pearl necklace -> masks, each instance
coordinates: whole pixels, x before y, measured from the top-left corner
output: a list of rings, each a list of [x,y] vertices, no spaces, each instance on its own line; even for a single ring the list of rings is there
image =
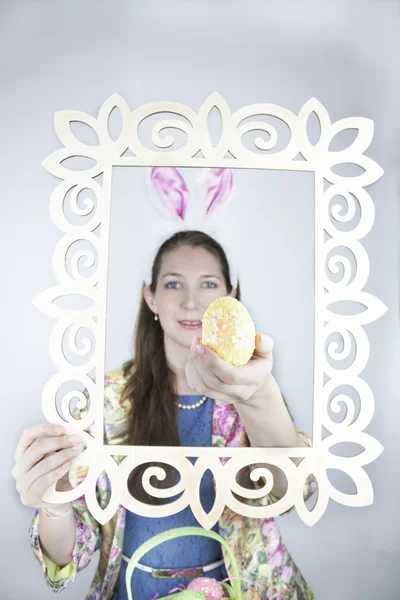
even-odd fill
[[[207,398],[206,396],[202,396],[202,398],[197,402],[193,404],[189,405],[182,404],[178,402],[176,402],[176,405],[180,408],[185,410],[189,410],[197,408],[204,404],[206,402]]]

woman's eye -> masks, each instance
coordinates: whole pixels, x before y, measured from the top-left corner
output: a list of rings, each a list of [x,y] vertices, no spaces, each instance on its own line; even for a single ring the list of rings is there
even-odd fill
[[[173,282],[168,282],[165,287],[171,289],[178,289],[179,284],[180,286],[179,282],[177,282],[171,281]]]
[[[216,288],[218,286],[213,282],[205,282],[205,287],[212,289],[212,288]]]

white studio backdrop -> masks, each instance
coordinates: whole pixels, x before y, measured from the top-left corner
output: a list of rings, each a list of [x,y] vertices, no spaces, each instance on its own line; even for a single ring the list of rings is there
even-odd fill
[[[396,448],[399,412],[396,367],[398,363],[398,148],[399,46],[395,35],[400,23],[396,3],[350,2],[327,7],[315,2],[268,9],[260,3],[228,2],[123,3],[100,7],[93,2],[52,5],[46,2],[5,2],[0,6],[1,87],[3,147],[2,156],[4,201],[2,248],[6,284],[3,295],[3,357],[7,424],[3,438],[2,470],[5,478],[5,540],[13,541],[13,550],[3,557],[1,597],[37,600],[51,597],[30,549],[26,533],[32,513],[20,505],[10,473],[16,444],[23,425],[42,421],[40,398],[43,385],[55,371],[47,347],[53,322],[30,304],[33,297],[55,283],[50,258],[60,234],[49,218],[48,205],[56,180],[41,167],[42,160],[58,145],[52,122],[54,111],[75,108],[95,115],[101,103],[115,90],[122,94],[132,108],[156,100],[175,100],[196,109],[213,89],[223,94],[233,109],[255,102],[272,102],[296,111],[313,95],[324,103],[333,121],[350,116],[366,116],[375,122],[375,136],[367,153],[385,169],[385,175],[369,188],[376,210],[375,226],[362,242],[370,257],[371,272],[365,290],[379,297],[390,309],[380,320],[365,327],[371,343],[370,359],[363,375],[375,394],[376,412],[368,431],[385,446],[384,454],[367,468],[376,492],[373,506],[354,510],[331,502],[323,519],[310,529],[293,514],[278,518],[285,542],[319,600],[396,598],[395,557],[399,547],[396,532]],[[265,232],[270,244],[270,259],[265,261],[266,273],[258,282],[252,270],[241,277],[246,306],[259,317],[258,326],[276,340],[276,374],[299,426],[311,432],[312,310],[312,254],[312,174],[259,172],[238,176],[256,208],[267,211],[267,205],[259,203],[260,193],[273,188],[274,218],[281,221],[277,226],[263,213],[264,230],[256,222],[254,234],[257,239]],[[117,367],[128,356],[138,290],[135,262],[125,255],[127,271],[118,270],[124,248],[110,238],[110,285],[124,290],[124,298],[110,298],[107,338],[107,368]],[[122,229],[128,227],[129,219],[122,220],[122,203],[137,184],[138,173],[116,168],[113,183],[113,217]],[[84,598],[96,565],[94,561],[63,596],[67,598]],[[137,219],[130,228],[134,249],[142,230]],[[289,230],[286,240],[278,236],[286,217]],[[254,220],[242,223],[247,234]],[[232,202],[232,220],[239,208]],[[292,273],[281,272],[290,263]]]

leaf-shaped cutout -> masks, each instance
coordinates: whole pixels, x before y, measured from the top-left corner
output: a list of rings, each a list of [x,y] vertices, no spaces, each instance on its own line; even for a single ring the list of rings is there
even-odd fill
[[[218,92],[213,92],[205,101],[200,108],[197,118],[197,127],[198,131],[204,131],[205,135],[201,143],[201,150],[206,158],[210,158],[223,157],[227,151],[229,146],[230,125],[231,119],[231,111],[225,99]],[[209,130],[208,130],[210,115],[216,108],[220,114],[221,132],[220,138],[215,146],[212,145]]]
[[[350,127],[344,129],[333,136],[329,144],[328,148],[329,152],[339,152],[344,151],[348,148],[352,146],[359,134],[359,130],[354,127],[350,128]]]
[[[325,309],[324,320],[332,322],[339,322],[343,325],[349,324],[349,326],[360,325],[370,323],[380,318],[388,309],[381,300],[366,292],[348,289],[344,288],[343,290],[334,290],[324,295]],[[346,315],[339,315],[328,309],[328,307],[339,301],[353,302],[361,304],[365,306],[366,310],[356,314]]]
[[[71,171],[86,171],[92,168],[96,165],[96,160],[90,157],[82,155],[75,155],[66,158],[61,161],[62,166],[67,169]]]
[[[314,485],[315,489],[311,492],[307,496],[303,494],[305,506],[307,507],[307,510],[312,511],[316,505],[318,501],[319,489],[317,482],[316,481]],[[309,478],[313,478],[314,477],[312,473],[310,473],[307,479]],[[303,490],[307,488],[305,483]]]
[[[97,121],[98,125],[99,137],[103,145],[112,146],[119,156],[126,151],[129,145],[127,141],[129,134],[129,126],[131,118],[131,112],[125,100],[119,94],[115,93],[106,100],[100,108]],[[113,120],[117,118],[115,111],[119,112],[121,125],[119,133],[116,139],[110,135],[109,126],[109,120],[112,112],[113,114]],[[117,134],[116,129],[113,133]]]
[[[340,441],[330,446],[330,452],[336,456],[347,458],[357,456],[366,450],[361,444],[351,441]]]
[[[354,158],[363,154],[370,145],[373,137],[374,129],[374,124],[371,119],[360,117],[349,117],[335,122],[331,127],[331,132],[332,136],[329,145],[329,151],[334,152],[343,157],[347,161],[344,157],[349,156]],[[343,149],[336,151],[330,148],[331,145],[337,143],[338,138],[342,138],[344,133],[348,131],[353,133],[355,129],[357,132],[356,138]]]
[[[190,493],[191,499],[190,504],[193,514],[200,525],[206,529],[211,529],[218,521],[224,508],[223,495],[223,468],[217,457],[211,461],[199,458],[194,466],[191,474],[190,487]],[[215,491],[215,497],[213,505],[209,512],[205,512],[200,500],[200,488],[203,477],[207,471],[210,471],[215,478],[216,482]]]
[[[86,150],[91,153],[95,150],[94,146],[98,146],[100,142],[97,127],[97,122],[95,118],[88,114],[81,111],[71,110],[62,110],[56,112],[54,116],[54,125],[57,136],[66,148]],[[95,136],[97,143],[95,144],[89,144],[85,143],[74,134],[71,127],[72,122],[83,124],[87,127],[91,129]]]
[[[78,286],[76,290],[70,286],[68,288],[65,286],[56,286],[46,290],[35,297],[32,302],[39,310],[48,315],[57,319],[68,318],[73,319],[74,317],[85,316],[93,316],[99,312],[97,303],[98,299],[98,292],[92,288],[84,291]],[[91,301],[92,299],[92,305],[86,308],[82,308],[78,310],[70,310],[58,307],[54,302],[55,299],[71,295],[88,296]]]
[[[370,478],[363,468],[349,468],[351,467],[342,470],[352,479],[356,487],[356,493],[345,493],[339,490],[329,480],[329,493],[331,498],[335,501],[345,506],[356,507],[369,506],[373,501],[373,487]]]
[[[335,164],[331,166],[331,169],[334,174],[339,176],[343,178],[352,178],[361,176],[365,173],[365,169],[359,165],[355,162],[340,162]]]
[[[325,456],[325,463],[327,468],[336,468],[346,470],[361,467],[374,461],[383,451],[383,446],[372,436],[364,432],[352,430],[351,439],[346,439],[347,430],[343,430],[342,432],[338,431],[333,435],[329,436],[322,441],[323,448],[328,451]],[[362,451],[349,457],[339,456],[330,452],[331,447],[342,442],[345,442],[359,445],[363,447]]]
[[[85,494],[86,503],[90,512],[101,525],[107,523],[115,514],[119,506],[119,498],[121,497],[122,487],[120,484],[118,466],[112,458],[100,452],[101,458],[98,457],[96,463],[90,466],[88,478],[88,482]],[[103,479],[102,484],[99,488],[96,484],[99,478]],[[102,489],[106,490],[104,492],[98,491]]]
[[[340,316],[351,316],[358,315],[367,310],[367,307],[363,304],[359,302],[353,301],[350,302],[346,300],[338,300],[329,304],[330,310],[336,314]]]
[[[106,470],[103,470],[99,475],[97,479],[96,484],[97,489],[96,496],[100,507],[103,511],[106,510],[110,503],[113,490],[112,491],[112,486]]]
[[[220,111],[215,105],[210,111],[208,115],[207,122],[207,129],[210,140],[211,145],[215,148],[218,144],[221,138],[223,125]]]
[[[333,184],[343,185],[344,181],[347,186],[351,182],[352,186],[366,187],[368,185],[378,180],[382,175],[384,171],[374,160],[364,155],[356,157],[352,154],[344,157],[338,153],[330,153],[328,156],[328,163],[331,167],[327,174],[327,179]],[[331,166],[345,162],[356,162],[358,166],[365,170],[361,175],[344,177],[333,172]]]
[[[301,155],[307,159],[318,156],[321,147],[324,154],[326,151],[329,143],[331,132],[331,122],[328,114],[324,106],[316,98],[312,98],[304,104],[299,113],[298,119],[300,134],[301,136],[299,140]],[[307,135],[307,129],[308,121],[313,112],[320,124],[320,136],[316,144],[312,144]]]
[[[328,468],[327,471],[327,476],[329,481],[333,487],[341,493],[347,495],[351,495],[357,493],[357,488],[354,481],[349,474],[344,471],[338,469]]]
[[[87,124],[80,121],[70,121],[69,125],[72,133],[75,137],[77,139],[87,146],[99,146],[99,139],[96,130]]]
[[[92,167],[84,171],[68,169],[64,164],[66,160],[72,157],[82,155],[97,160],[96,155],[98,154],[98,150],[89,149],[86,153],[82,154],[82,145],[72,150],[69,148],[63,148],[57,150],[46,157],[42,164],[45,169],[60,179],[69,179],[73,173],[78,184],[83,178],[86,180],[98,176],[103,170],[103,166],[98,162]]]
[[[299,486],[297,490],[295,506],[300,517],[307,525],[312,526],[318,522],[325,512],[329,501],[329,496],[327,492],[327,486],[321,481],[321,477],[317,477],[314,473],[308,473],[306,464],[302,465],[307,461],[303,461],[298,468],[302,475],[298,480]],[[304,498],[304,483],[310,475],[314,476],[318,484],[315,503],[311,503],[307,500],[308,504],[312,504],[310,508],[308,507]]]
[[[82,311],[91,310],[94,303],[93,299],[88,297],[81,294],[75,293],[77,294],[71,294],[58,297],[53,300],[53,304],[66,311],[70,310],[77,311]]]
[[[316,146],[320,139],[321,135],[321,124],[316,112],[312,111],[307,119],[306,126],[307,136],[312,146]]]
[[[114,107],[111,111],[108,118],[108,133],[110,137],[114,142],[118,140],[122,133],[123,129],[123,117],[121,112],[118,107]]]

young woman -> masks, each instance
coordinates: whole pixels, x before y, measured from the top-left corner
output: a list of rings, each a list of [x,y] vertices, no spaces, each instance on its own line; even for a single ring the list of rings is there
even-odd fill
[[[239,297],[239,287],[232,286],[227,258],[221,246],[204,232],[184,231],[174,235],[161,246],[153,264],[151,285],[145,286],[137,323],[135,357],[120,369],[107,373],[105,381],[105,428],[108,444],[216,446],[296,447],[310,444],[309,437],[296,430],[272,372],[272,340],[257,333],[256,350],[248,365],[238,368],[231,366],[201,344],[201,319],[206,309],[215,298],[228,295]],[[197,524],[189,507],[173,516],[160,519],[140,517],[120,506],[114,517],[103,527],[88,512],[83,496],[68,505],[51,505],[43,503],[42,498],[47,488],[60,479],[59,489],[77,483],[84,474],[69,469],[69,460],[82,450],[78,440],[70,438],[48,423],[25,429],[18,446],[13,472],[23,504],[37,509],[30,531],[31,546],[45,573],[47,583],[55,592],[67,587],[87,564],[96,550],[100,548],[100,562],[87,599],[124,600],[127,596],[125,585],[126,561],[140,544],[153,535],[174,527]],[[244,600],[310,600],[315,597],[284,546],[274,519],[250,519],[225,508],[215,529],[226,539],[234,552],[241,575]],[[220,581],[229,576],[229,564],[225,564],[219,544],[207,538],[186,538],[166,543],[145,555],[144,568],[135,569],[131,588],[135,600],[149,600],[156,594],[164,595],[181,583],[186,586],[193,577],[185,569],[205,566],[205,575]],[[214,500],[212,475],[202,477],[201,500],[205,510],[210,510]],[[268,499],[271,503],[285,493],[285,476],[275,468],[273,489]],[[103,474],[98,481],[98,497],[102,506],[107,506],[111,484]],[[140,470],[131,474],[129,484],[132,494],[142,498]],[[305,485],[304,493],[307,497],[316,487],[311,477]],[[170,472],[167,485],[173,483],[176,474]]]

